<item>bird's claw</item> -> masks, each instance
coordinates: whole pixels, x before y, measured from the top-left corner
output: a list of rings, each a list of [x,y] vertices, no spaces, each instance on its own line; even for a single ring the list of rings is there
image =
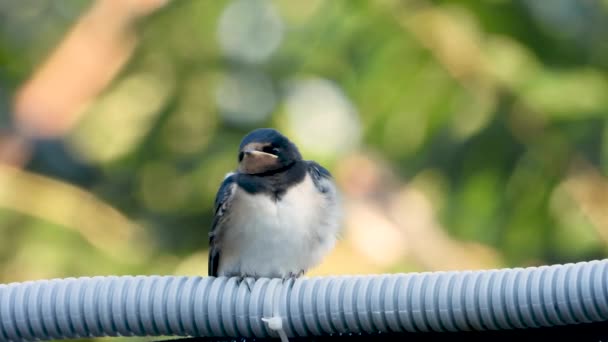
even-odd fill
[[[255,282],[255,278],[253,278],[245,276],[241,276],[237,278],[236,283],[237,287],[240,287],[241,283],[243,283],[244,282],[249,292],[252,292],[253,287]]]
[[[295,284],[295,282],[299,277],[303,276],[304,272],[305,271],[301,270],[297,272],[290,272],[285,276],[282,278],[282,282],[284,283],[289,280],[292,280]]]
[[[246,278],[245,280],[245,284],[246,284],[249,291],[250,292],[252,292],[253,287],[255,283],[255,279],[253,278]]]

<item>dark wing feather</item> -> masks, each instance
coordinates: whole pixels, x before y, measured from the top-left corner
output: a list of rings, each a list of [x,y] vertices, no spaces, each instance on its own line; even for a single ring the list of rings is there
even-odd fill
[[[227,210],[229,209],[236,185],[235,178],[235,174],[232,174],[224,179],[216,195],[214,206],[214,218],[211,231],[209,235],[209,247],[208,272],[209,276],[217,277],[218,273],[218,269],[221,252],[217,239],[221,223]]]
[[[330,189],[327,184],[324,180],[332,179],[331,173],[326,169],[317,163],[313,161],[307,161],[308,167],[308,171],[312,179],[314,184],[318,190],[322,193],[327,193]]]

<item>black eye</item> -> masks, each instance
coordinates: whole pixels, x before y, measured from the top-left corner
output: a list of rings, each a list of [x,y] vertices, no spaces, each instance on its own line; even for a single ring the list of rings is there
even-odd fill
[[[279,153],[279,149],[268,145],[269,146],[264,146],[262,149],[263,152],[272,154],[277,155]]]
[[[238,161],[241,162],[243,160],[244,156],[244,152],[240,152],[238,156]]]

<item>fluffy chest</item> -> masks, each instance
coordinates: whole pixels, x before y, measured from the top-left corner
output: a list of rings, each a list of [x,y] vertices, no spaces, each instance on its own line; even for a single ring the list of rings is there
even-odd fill
[[[272,196],[257,194],[252,195],[241,189],[237,189],[230,209],[231,213],[222,241],[222,257],[220,261],[220,273],[279,275],[307,268],[317,262],[326,249],[321,237],[328,234],[324,225],[324,220],[330,209],[328,198],[317,191],[310,177],[306,176],[301,182],[289,188],[279,200],[275,200]]]
[[[231,219],[235,233],[241,236],[245,235],[254,238],[259,238],[265,234],[279,235],[285,234],[297,237],[303,237],[311,234],[323,213],[323,209],[326,200],[322,194],[317,191],[311,179],[307,176],[300,183],[290,187],[282,197],[278,200],[269,195],[259,194],[251,194],[237,188],[231,210],[235,215]]]

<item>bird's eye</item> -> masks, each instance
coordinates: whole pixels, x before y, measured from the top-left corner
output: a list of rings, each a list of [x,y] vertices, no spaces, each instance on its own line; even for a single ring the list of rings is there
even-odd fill
[[[238,161],[241,162],[243,160],[244,156],[244,152],[240,152],[238,156]]]
[[[272,145],[267,145],[269,146],[264,146],[262,149],[263,152],[272,154],[277,155],[278,155],[279,151],[279,149],[271,146]]]

